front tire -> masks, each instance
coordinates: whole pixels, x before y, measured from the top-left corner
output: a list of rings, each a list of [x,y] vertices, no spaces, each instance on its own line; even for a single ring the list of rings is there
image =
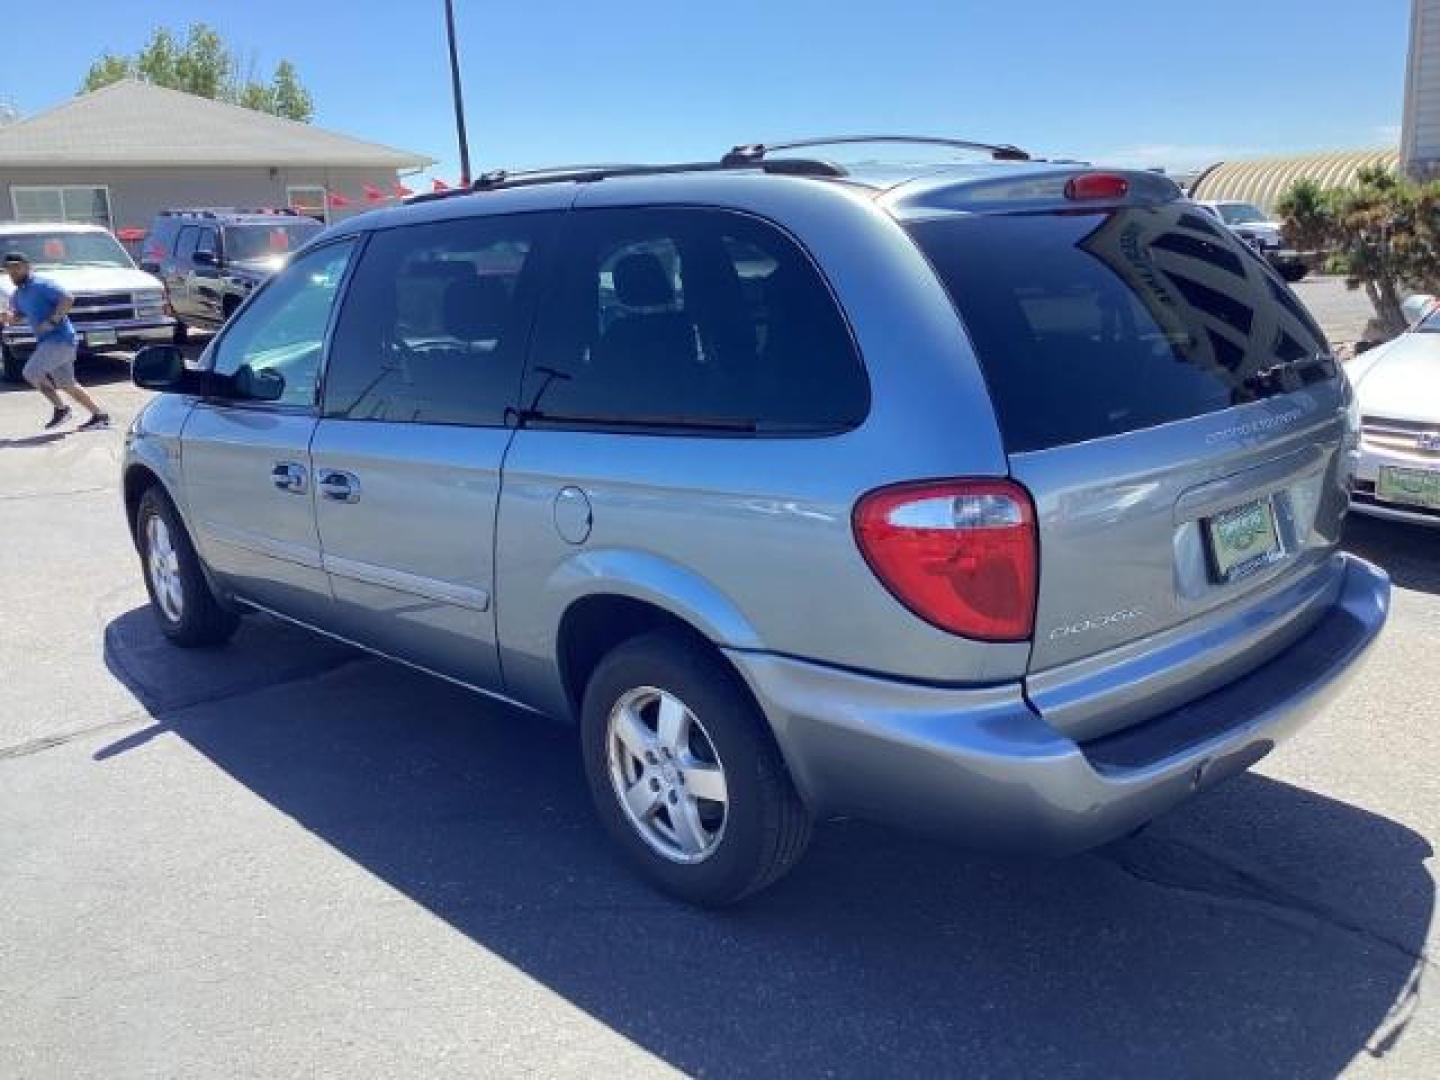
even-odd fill
[[[729,905],[777,881],[800,859],[810,838],[811,818],[793,786],[764,719],[739,678],[712,651],[675,635],[655,632],[622,644],[600,662],[585,691],[581,731],[585,770],[599,817],[609,835],[648,882],[672,896],[704,907]]]
[[[143,573],[152,608],[162,631],[173,644],[185,648],[212,647],[227,643],[238,627],[238,615],[222,606],[210,587],[184,525],[171,501],[159,487],[151,487],[142,497],[136,519],[136,529]]]

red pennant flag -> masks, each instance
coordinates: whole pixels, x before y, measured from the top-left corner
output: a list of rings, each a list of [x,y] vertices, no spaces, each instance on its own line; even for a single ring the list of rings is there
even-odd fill
[[[386,193],[382,191],[373,185],[369,183],[362,185],[365,198],[368,202],[375,203],[387,201],[389,197]]]
[[[352,200],[339,191],[328,193],[327,200],[328,205],[332,208],[343,208],[351,205]]]
[[[392,191],[397,198],[405,198],[414,195],[414,191],[398,181],[392,185]]]
[[[449,190],[449,185],[441,179],[436,178],[432,182],[432,190],[435,192],[443,192]]]

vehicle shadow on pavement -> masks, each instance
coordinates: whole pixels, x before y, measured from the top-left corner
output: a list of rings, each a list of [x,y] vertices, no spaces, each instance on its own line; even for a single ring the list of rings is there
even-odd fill
[[[1440,594],[1440,543],[1440,528],[1384,520],[1351,513],[1346,520],[1344,542],[1347,549],[1386,569],[1395,585],[1401,588]]]
[[[48,432],[37,435],[12,439],[6,438],[0,438],[0,449],[22,449],[35,448],[54,443],[66,437],[70,433],[67,429],[58,431]]]
[[[468,937],[626,1037],[686,1073],[737,1075],[1000,1075],[1332,1077],[1356,1056],[1383,1057],[1400,1037],[1418,998],[1423,949],[1434,903],[1426,840],[1397,822],[1255,774],[1237,778],[1177,812],[1140,837],[1070,861],[1008,860],[966,852],[854,822],[821,827],[809,857],[779,886],[726,913],[692,911],[650,893],[613,860],[589,809],[572,731],[265,620],[246,627],[228,650],[186,654],[166,646],[143,608],[119,616],[106,628],[106,662],[156,720],[93,755],[102,768],[158,739],[178,737],[270,805]]]

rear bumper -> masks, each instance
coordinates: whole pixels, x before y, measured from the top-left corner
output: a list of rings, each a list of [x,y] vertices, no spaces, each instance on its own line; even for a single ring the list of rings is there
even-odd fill
[[[762,654],[731,653],[769,718],[798,788],[817,814],[862,816],[985,847],[1055,853],[1081,850],[1126,834],[1197,792],[1254,764],[1340,692],[1378,637],[1388,614],[1390,585],[1384,572],[1352,556],[1339,556],[1344,573],[1335,602],[1306,635],[1251,673],[1183,707],[1106,737],[1082,744],[1063,736],[1031,710],[1018,685],[976,689],[948,689],[902,684]]]

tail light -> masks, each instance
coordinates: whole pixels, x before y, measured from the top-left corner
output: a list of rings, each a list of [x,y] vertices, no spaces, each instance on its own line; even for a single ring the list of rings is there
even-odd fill
[[[1032,636],[1038,584],[1037,532],[1032,502],[1026,490],[1005,479],[908,484],[882,489],[862,498],[854,513],[854,527],[860,548],[875,574],[899,601],[920,617],[945,630],[971,638],[990,641],[1020,641]]]

